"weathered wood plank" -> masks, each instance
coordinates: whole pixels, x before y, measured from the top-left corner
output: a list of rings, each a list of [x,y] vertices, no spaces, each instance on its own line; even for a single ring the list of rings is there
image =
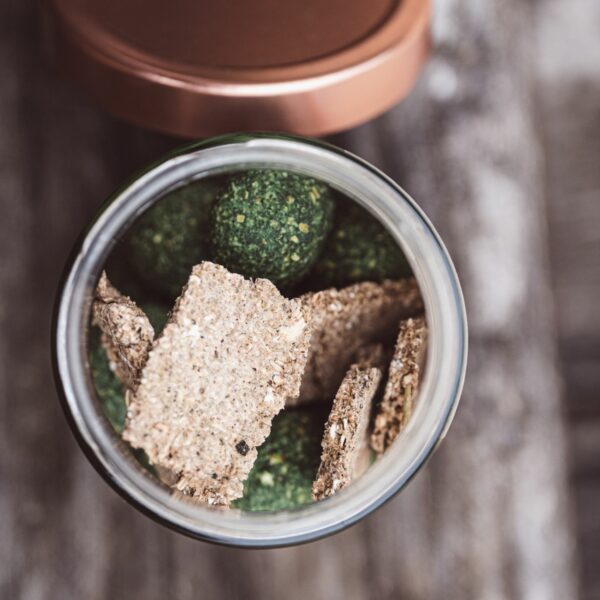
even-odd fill
[[[600,283],[600,176],[598,168],[600,157],[600,29],[600,5],[595,0],[575,0],[571,2],[549,0],[536,3],[537,28],[535,60],[536,84],[536,98],[540,108],[540,127],[546,147],[545,180],[552,240],[552,259],[554,270],[560,333],[563,338],[600,339],[600,317],[599,313]]]
[[[575,511],[581,559],[581,589],[583,598],[600,598],[600,448],[600,302],[600,172],[598,168],[600,151],[600,4],[593,0],[575,0],[571,2],[549,1],[536,3],[536,95],[540,109],[539,123],[546,149],[545,182],[551,238],[551,254],[557,302],[556,310],[565,385],[565,408],[570,421],[570,451],[573,488],[575,492]]]
[[[1,48],[0,114],[2,121],[0,144],[0,196],[2,219],[0,282],[1,345],[0,403],[2,414],[0,429],[0,506],[0,596],[4,598],[106,598],[111,572],[124,568],[128,578],[135,577],[139,592],[167,596],[161,575],[163,546],[165,531],[151,527],[108,490],[82,458],[64,421],[55,396],[49,361],[51,308],[62,264],[79,229],[89,220],[100,200],[117,183],[112,162],[120,128],[76,98],[49,72],[39,42],[38,11],[35,3],[13,1],[0,6]],[[120,537],[122,546],[129,542],[130,555],[115,563],[113,540]]]

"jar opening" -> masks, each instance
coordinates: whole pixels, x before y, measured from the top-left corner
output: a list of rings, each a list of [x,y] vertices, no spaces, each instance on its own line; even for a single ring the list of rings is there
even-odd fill
[[[339,529],[368,513],[405,485],[443,436],[456,407],[464,373],[466,346],[464,310],[456,276],[443,246],[429,223],[412,200],[383,175],[355,157],[322,144],[294,139],[267,136],[210,141],[185,150],[148,170],[109,201],[89,230],[71,268],[59,301],[57,327],[56,364],[66,404],[84,445],[92,451],[103,472],[124,495],[162,521],[193,536],[239,545],[282,545],[316,538]],[[251,513],[234,510],[228,512],[183,502],[145,474],[101,416],[87,368],[88,329],[93,289],[110,254],[118,251],[126,233],[149,207],[184,184],[209,183],[229,172],[257,168],[288,170],[323,181],[374,216],[401,246],[421,288],[431,335],[426,369],[419,400],[407,427],[385,454],[343,492],[324,501],[276,513]]]

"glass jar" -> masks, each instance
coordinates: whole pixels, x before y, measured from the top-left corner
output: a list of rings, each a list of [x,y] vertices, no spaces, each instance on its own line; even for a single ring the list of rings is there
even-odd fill
[[[53,344],[56,379],[64,409],[81,446],[101,475],[128,501],[158,521],[178,531],[200,539],[243,547],[283,546],[313,540],[345,528],[373,511],[405,486],[444,437],[457,407],[463,383],[467,354],[467,330],[463,298],[455,270],[442,241],[416,203],[388,177],[358,157],[320,141],[276,135],[229,135],[182,148],[140,173],[104,203],[75,248],[57,298]],[[169,191],[195,180],[239,169],[256,167],[280,168],[305,174],[326,182],[370,211],[392,234],[409,260],[423,296],[429,329],[427,362],[416,408],[405,430],[385,453],[367,472],[338,494],[326,500],[292,510],[273,513],[254,513],[212,508],[179,499],[141,468],[101,412],[88,366],[88,339],[91,304],[97,280],[110,251],[138,216]]]

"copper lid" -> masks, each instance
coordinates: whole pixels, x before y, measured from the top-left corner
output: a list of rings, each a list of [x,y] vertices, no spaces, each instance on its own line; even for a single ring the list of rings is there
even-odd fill
[[[143,126],[185,137],[196,137],[242,130],[276,130],[314,136],[334,132],[359,124],[381,113],[408,93],[427,55],[430,0],[169,0],[51,0],[60,61],[71,78],[108,111]]]

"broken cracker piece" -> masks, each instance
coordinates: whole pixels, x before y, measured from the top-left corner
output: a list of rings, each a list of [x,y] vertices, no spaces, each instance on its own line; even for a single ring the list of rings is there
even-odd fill
[[[406,320],[401,323],[393,357],[389,367],[388,380],[386,384],[382,401],[374,422],[374,427],[371,437],[371,446],[379,456],[388,448],[408,422],[410,418],[418,391],[426,354],[427,334],[427,325],[424,317]]]
[[[152,348],[137,391],[130,396],[124,439],[134,446],[144,448],[152,463],[168,468],[178,475],[175,488],[197,499],[215,505],[226,505],[243,494],[243,484],[256,458],[256,448],[262,444],[270,432],[272,419],[283,407],[286,400],[297,396],[308,353],[309,333],[307,308],[297,300],[286,300],[271,282],[260,278],[253,282],[212,263],[205,262],[195,267],[163,330]]]
[[[380,343],[374,343],[361,348],[356,353],[353,363],[361,369],[366,369],[374,367],[381,371],[382,378],[387,369],[391,356],[391,352]],[[360,450],[356,465],[356,478],[367,470],[371,463],[372,459],[372,452],[369,443],[369,436],[365,434],[363,448]],[[380,384],[377,391],[377,396],[379,396]],[[373,402],[377,399],[373,398]]]
[[[325,427],[322,445],[321,461],[313,487],[313,500],[320,500],[335,494],[363,472],[370,462],[364,460],[368,453],[368,427],[372,401],[381,380],[381,371],[374,367],[362,368],[354,364],[345,376],[333,402],[333,407]]]
[[[308,363],[303,379],[298,404],[333,397],[356,353],[362,346],[388,338],[393,341],[400,320],[419,313],[424,309],[418,286],[414,277],[397,281],[388,280],[381,283],[364,282],[341,289],[330,289],[301,296],[300,300],[312,313],[311,325],[312,333]]]
[[[98,326],[102,333],[101,342],[106,352],[111,368],[117,377],[127,388],[135,389],[139,381],[140,372],[145,364],[154,338],[154,331],[145,313],[128,297],[120,293],[110,282],[104,271],[98,282],[92,307],[93,324]]]

